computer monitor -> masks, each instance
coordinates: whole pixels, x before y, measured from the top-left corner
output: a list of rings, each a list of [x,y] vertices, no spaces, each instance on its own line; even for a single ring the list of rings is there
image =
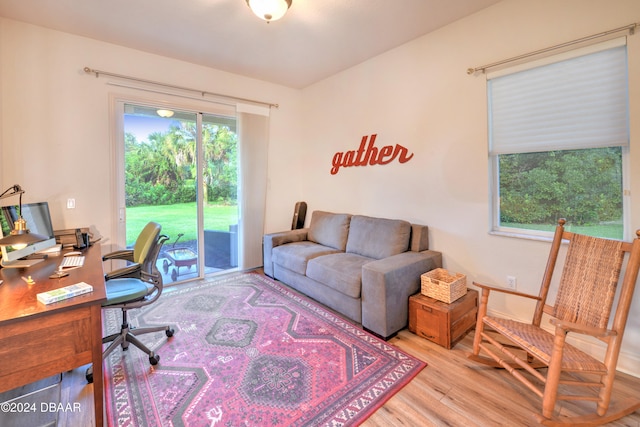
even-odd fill
[[[27,227],[31,233],[49,237],[45,240],[28,245],[25,247],[17,248],[14,246],[1,246],[2,260],[3,266],[11,266],[11,263],[33,254],[50,248],[56,245],[56,241],[50,215],[49,207],[47,202],[40,202],[36,203],[22,204],[21,216],[27,222]],[[0,225],[3,236],[7,236],[14,227],[14,222],[20,217],[18,205],[0,206]]]

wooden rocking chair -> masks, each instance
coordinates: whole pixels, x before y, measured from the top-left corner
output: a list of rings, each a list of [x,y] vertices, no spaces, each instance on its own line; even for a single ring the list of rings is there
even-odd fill
[[[640,408],[640,399],[629,398],[610,406],[611,395],[618,358],[640,264],[640,229],[632,243],[591,237],[564,231],[565,220],[561,219],[556,229],[539,296],[534,296],[475,283],[482,291],[471,359],[496,367],[503,367],[542,399],[542,411],[536,417],[541,424],[550,426],[571,425],[593,426],[607,423],[632,413]],[[537,300],[532,322],[527,323],[487,316],[488,297],[493,290]],[[605,356],[600,360],[567,343],[565,338],[569,332],[595,337],[606,344]],[[592,414],[561,417],[553,412],[558,400],[584,400],[597,403],[597,407]],[[547,304],[547,299],[562,240],[570,241],[554,305]],[[616,308],[612,313],[619,278],[624,258],[627,259]],[[543,313],[550,316],[551,332],[540,327]],[[613,314],[613,320],[608,328],[610,314]],[[480,355],[482,349],[489,357]]]

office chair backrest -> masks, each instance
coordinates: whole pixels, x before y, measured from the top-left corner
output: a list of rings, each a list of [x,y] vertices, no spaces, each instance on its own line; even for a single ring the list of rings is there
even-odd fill
[[[149,222],[143,229],[136,240],[134,246],[133,261],[139,263],[143,263],[149,254],[156,242],[161,230],[161,226],[157,223],[153,222]]]
[[[157,267],[157,259],[160,251],[163,245],[169,238],[169,237],[163,234],[158,236],[158,239],[154,243],[146,260],[141,264],[141,279],[153,284],[162,293],[163,284],[162,275]]]

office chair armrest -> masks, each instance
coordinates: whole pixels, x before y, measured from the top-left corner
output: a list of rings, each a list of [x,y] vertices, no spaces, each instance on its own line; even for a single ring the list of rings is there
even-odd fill
[[[482,289],[483,290],[500,292],[522,297],[530,298],[531,299],[540,300],[541,298],[537,295],[526,294],[508,289],[500,287],[496,287],[482,284],[481,283],[473,282],[473,285]]]
[[[602,338],[617,335],[616,331],[611,330],[604,328],[598,328],[582,325],[567,321],[554,318],[549,318],[550,323],[556,327],[556,329],[560,329],[566,332],[573,332],[591,336],[598,337]]]
[[[158,288],[163,285],[162,284],[162,279],[160,273],[156,271],[152,273],[147,272],[143,270],[144,271],[141,271],[140,279],[152,285],[157,288]]]
[[[133,257],[134,251],[132,250],[128,250],[124,249],[126,250],[118,250],[104,255],[102,258],[103,261],[114,259],[121,260],[125,260],[133,262]]]
[[[126,277],[135,278],[141,278],[141,264],[135,263],[119,269],[113,271],[105,274],[105,280],[109,280],[119,278],[128,278]]]

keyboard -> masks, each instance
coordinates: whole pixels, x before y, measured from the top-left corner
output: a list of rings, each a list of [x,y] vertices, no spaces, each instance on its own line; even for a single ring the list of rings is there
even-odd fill
[[[83,256],[66,256],[59,265],[58,269],[61,270],[67,268],[79,267],[83,266],[85,257]]]

